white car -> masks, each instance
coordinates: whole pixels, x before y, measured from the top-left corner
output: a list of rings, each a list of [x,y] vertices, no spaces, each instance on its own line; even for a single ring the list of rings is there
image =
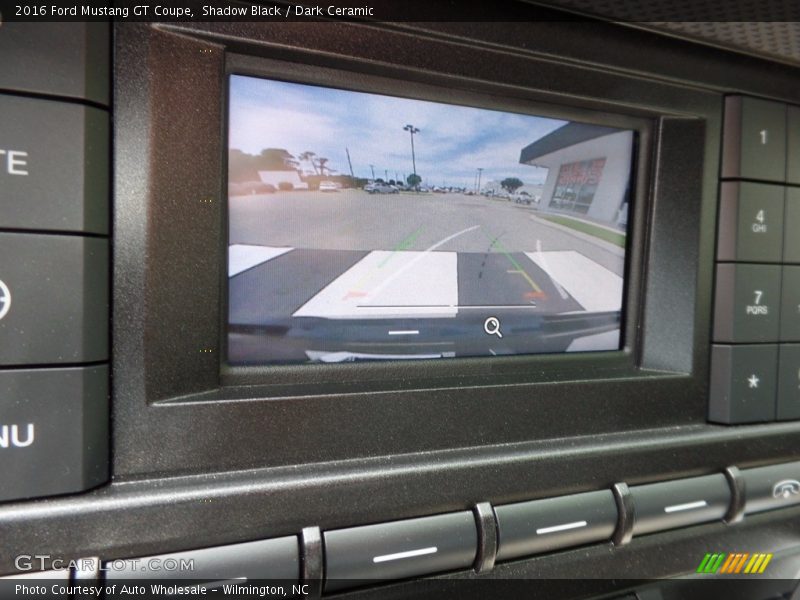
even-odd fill
[[[532,203],[533,199],[531,195],[524,191],[520,191],[511,195],[511,199],[516,203],[529,205]]]
[[[330,181],[322,181],[319,185],[319,191],[324,192],[339,192],[339,186],[337,183]]]

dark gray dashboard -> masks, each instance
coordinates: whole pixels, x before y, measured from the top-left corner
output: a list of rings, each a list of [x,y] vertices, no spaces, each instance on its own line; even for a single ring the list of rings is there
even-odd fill
[[[734,403],[755,401],[728,391],[749,374],[716,348],[758,343],[776,348],[766,367],[778,379],[777,356],[800,339],[739,337],[715,322],[728,301],[720,295],[719,264],[770,262],[771,270],[793,268],[794,258],[755,259],[718,253],[720,181],[797,189],[795,180],[774,180],[725,168],[723,141],[731,142],[731,97],[765,103],[786,113],[800,103],[797,67],[598,20],[558,18],[528,5],[529,19],[512,22],[227,22],[3,24],[0,45],[28,67],[0,69],[0,106],[15,111],[14,123],[48,124],[49,137],[26,139],[27,128],[0,123],[0,149],[52,151],[51,173],[69,178],[75,170],[58,164],[59,144],[75,145],[87,159],[77,180],[58,188],[79,205],[53,204],[42,215],[17,210],[21,194],[47,204],[57,193],[7,187],[0,168],[0,279],[24,315],[0,320],[0,419],[9,442],[0,447],[0,574],[15,573],[20,555],[48,554],[68,561],[92,558],[63,577],[113,580],[133,574],[109,566],[113,561],[184,553],[198,562],[197,579],[275,579],[314,595],[344,592],[367,597],[485,597],[536,592],[551,598],[630,597],[690,597],[686,588],[651,589],[655,581],[694,573],[707,553],[744,553],[770,555],[772,579],[744,583],[750,598],[790,593],[800,543],[800,429],[795,412],[777,413],[777,387],[755,411]],[[507,109],[544,110],[637,129],[638,137],[623,350],[592,355],[523,356],[409,363],[260,367],[228,366],[225,355],[226,285],[225,79],[231,72],[278,73],[307,80]],[[50,60],[79,66],[75,78],[40,77]],[[47,121],[37,105],[74,114]],[[36,423],[37,445],[25,444],[27,423]],[[53,344],[47,318],[64,328]],[[8,169],[23,170],[19,153]],[[75,30],[74,45],[58,35]]]

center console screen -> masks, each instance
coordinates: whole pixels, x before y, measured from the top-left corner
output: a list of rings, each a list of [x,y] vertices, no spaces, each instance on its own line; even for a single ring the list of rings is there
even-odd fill
[[[229,92],[228,161],[228,362],[239,365],[353,362],[620,350],[627,233],[630,213],[634,131],[594,124],[232,74]]]

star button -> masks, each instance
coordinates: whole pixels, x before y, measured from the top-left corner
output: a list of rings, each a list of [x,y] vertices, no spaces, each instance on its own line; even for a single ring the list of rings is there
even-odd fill
[[[759,385],[760,381],[760,379],[754,374],[752,374],[747,380],[749,384],[749,388],[753,389],[757,389]]]

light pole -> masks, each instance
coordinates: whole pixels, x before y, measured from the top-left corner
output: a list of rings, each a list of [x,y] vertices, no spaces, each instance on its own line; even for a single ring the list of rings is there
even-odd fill
[[[369,165],[372,173],[372,180],[374,183],[375,178],[374,169],[374,165],[371,164]]]
[[[409,131],[411,139],[412,160],[413,174],[416,175],[415,155],[414,140],[414,134],[419,133],[420,129],[417,128],[410,124],[408,124],[403,127],[404,131]]]
[[[480,193],[481,176],[483,168],[477,168],[477,188],[476,193]]]

